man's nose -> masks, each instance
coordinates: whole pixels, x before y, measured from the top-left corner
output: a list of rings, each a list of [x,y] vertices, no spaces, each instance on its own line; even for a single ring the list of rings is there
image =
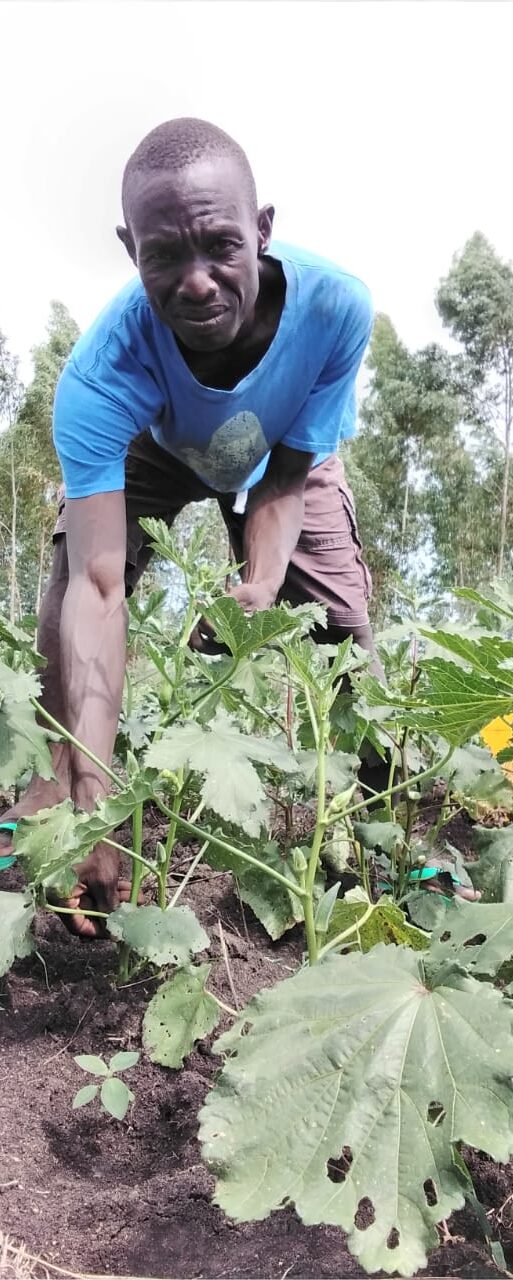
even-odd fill
[[[177,292],[179,297],[183,300],[199,303],[212,300],[217,295],[217,286],[210,276],[207,266],[199,262],[192,262],[183,270],[182,277]]]

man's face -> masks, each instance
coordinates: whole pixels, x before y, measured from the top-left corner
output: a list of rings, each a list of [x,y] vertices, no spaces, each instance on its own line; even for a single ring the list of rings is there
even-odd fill
[[[130,224],[129,229],[118,228],[118,233],[138,269],[151,306],[157,315],[190,350],[206,352],[225,348],[233,342],[244,325],[251,326],[259,288],[258,254],[268,245],[272,226],[272,211],[268,207],[256,215],[245,192],[240,170],[235,160],[222,158],[192,164],[177,174],[151,173],[135,177],[131,191]]]

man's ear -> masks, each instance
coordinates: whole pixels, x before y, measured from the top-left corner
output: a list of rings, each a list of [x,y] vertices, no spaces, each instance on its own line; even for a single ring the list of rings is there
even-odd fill
[[[137,258],[135,246],[130,230],[121,225],[116,227],[116,233],[119,239],[124,245],[130,258],[136,267],[137,265]]]
[[[273,206],[269,204],[260,209],[257,216],[258,234],[258,251],[259,255],[265,253],[269,246],[271,239],[275,210]]]

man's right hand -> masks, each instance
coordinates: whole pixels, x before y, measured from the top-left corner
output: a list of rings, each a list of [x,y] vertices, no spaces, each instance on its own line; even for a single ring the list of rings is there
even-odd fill
[[[109,913],[115,909],[120,903],[129,901],[130,893],[130,882],[119,878],[120,857],[117,851],[104,844],[99,844],[77,868],[77,882],[66,901],[58,903],[73,911],[73,915],[63,914],[61,918],[63,923],[70,932],[84,938],[103,938],[107,937],[106,922],[103,918],[88,917],[84,912],[95,911]]]

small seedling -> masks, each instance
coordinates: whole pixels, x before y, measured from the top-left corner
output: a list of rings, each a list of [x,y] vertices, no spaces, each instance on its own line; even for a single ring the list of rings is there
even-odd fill
[[[78,1090],[73,1099],[72,1108],[77,1109],[89,1103],[99,1094],[100,1103],[104,1110],[115,1118],[121,1120],[125,1117],[130,1103],[134,1101],[134,1094],[123,1081],[118,1078],[118,1074],[136,1065],[140,1056],[139,1052],[118,1052],[111,1059],[108,1065],[101,1057],[94,1055],[78,1055],[73,1059],[82,1070],[94,1076],[103,1078],[101,1084],[89,1084]]]

